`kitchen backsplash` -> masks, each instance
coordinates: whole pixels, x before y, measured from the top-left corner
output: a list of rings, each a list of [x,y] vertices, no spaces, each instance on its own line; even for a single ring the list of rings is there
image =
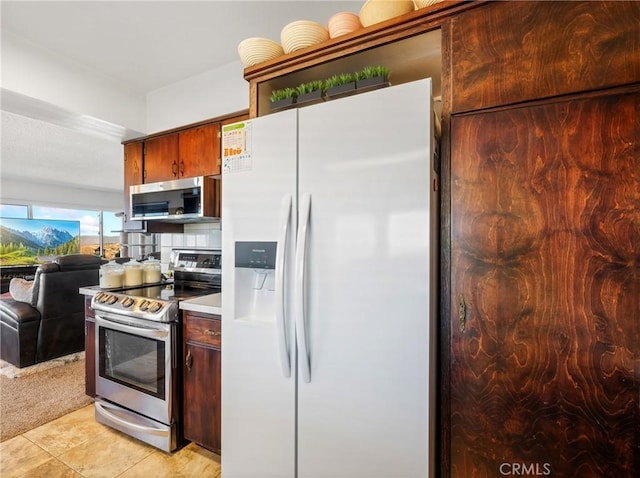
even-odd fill
[[[221,227],[219,223],[199,223],[197,224],[185,224],[184,229],[184,233],[174,234],[166,233],[160,234],[160,246],[162,271],[165,272],[168,268],[172,248],[221,248]]]

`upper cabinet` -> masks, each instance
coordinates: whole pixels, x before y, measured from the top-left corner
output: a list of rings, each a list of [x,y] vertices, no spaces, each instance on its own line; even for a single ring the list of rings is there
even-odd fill
[[[143,142],[138,141],[130,143],[124,145],[124,186],[125,198],[124,196],[125,212],[128,219],[130,208],[130,202],[129,187],[132,185],[138,185],[143,183]]]
[[[144,183],[148,183],[201,176],[214,176],[220,174],[220,123],[216,122],[145,140],[144,167]]]
[[[536,2],[497,2],[486,5],[480,10],[467,11],[452,19],[451,49],[452,53],[452,113],[463,112],[568,94],[595,90],[634,83],[640,80],[640,49],[637,2],[610,2],[544,2],[544,8],[537,8]]]
[[[248,110],[244,110],[194,124],[140,138],[124,143],[125,157],[125,192],[128,197],[129,186],[150,183],[203,176],[208,177],[219,177],[221,173],[221,125],[243,120],[249,117]]]
[[[185,130],[178,133],[178,160],[177,172],[180,179],[189,177],[202,176],[210,176],[219,175],[221,171],[220,152],[220,122],[210,124]]]
[[[179,158],[178,137],[177,133],[146,140],[144,143],[144,175],[143,182],[146,183],[177,179],[179,178]]]

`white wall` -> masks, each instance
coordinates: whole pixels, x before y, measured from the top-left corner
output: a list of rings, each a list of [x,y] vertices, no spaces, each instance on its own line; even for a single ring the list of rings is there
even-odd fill
[[[208,71],[154,91],[147,95],[147,122],[148,132],[152,133],[190,124],[231,113],[248,108],[249,104],[249,83],[243,79],[243,65],[239,60],[222,67]]]
[[[124,209],[124,195],[120,192],[99,191],[94,189],[84,188],[79,184],[76,188],[65,185],[56,184],[49,182],[44,183],[30,180],[19,180],[15,178],[8,178],[2,177],[0,186],[2,190],[1,201],[6,204],[34,204],[55,207],[79,209],[101,209],[118,211]]]
[[[136,131],[146,131],[146,107],[144,94],[119,83],[62,55],[42,49],[8,32],[2,32],[2,88],[61,107],[71,111],[94,117]]]
[[[86,154],[81,157],[82,169],[71,160],[73,148],[66,144],[55,146],[56,138],[48,135],[46,126],[52,124],[65,128],[71,128],[77,134],[94,132],[92,128],[96,126],[112,136],[124,132],[141,132],[134,137],[194,123],[249,108],[249,84],[243,79],[243,66],[239,60],[219,68],[211,70],[149,93],[138,92],[68,58],[34,45],[8,32],[3,32],[1,80],[3,109],[33,119],[33,128],[28,131],[3,131],[1,138],[3,148],[4,178],[0,174],[1,200],[5,203],[35,203],[61,207],[118,210],[123,208],[121,139],[113,137],[118,151],[105,160],[103,154]],[[39,169],[27,168],[26,155],[34,149],[33,138],[39,135],[37,144],[47,144],[38,152],[37,163],[65,172],[71,185],[60,185],[62,179]],[[105,140],[103,136],[96,140],[96,148],[100,149]],[[17,173],[8,166],[9,159],[17,167]],[[95,120],[84,121],[85,115]],[[77,130],[81,125],[85,130]]]

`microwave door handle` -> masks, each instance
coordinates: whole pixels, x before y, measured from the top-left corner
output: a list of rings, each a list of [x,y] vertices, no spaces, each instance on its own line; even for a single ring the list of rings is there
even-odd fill
[[[285,299],[286,295],[285,286],[285,272],[287,245],[291,219],[292,199],[292,195],[285,195],[282,201],[280,213],[279,234],[276,250],[276,261],[275,268],[276,282],[275,286],[276,302],[276,314],[277,340],[278,352],[282,373],[285,378],[291,377],[291,370],[289,350],[287,339],[285,309]]]
[[[109,317],[106,315],[104,316],[96,314],[95,318],[97,326],[105,328],[108,328],[119,331],[134,334],[143,337],[154,339],[166,339],[169,335],[169,331],[165,330],[148,328],[146,327],[138,327],[125,324],[119,322],[115,322],[111,320],[107,320],[102,317]]]

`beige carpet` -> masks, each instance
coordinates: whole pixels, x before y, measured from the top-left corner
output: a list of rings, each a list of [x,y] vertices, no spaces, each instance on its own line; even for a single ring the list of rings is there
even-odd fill
[[[79,353],[22,369],[18,369],[0,360],[0,442],[25,432],[93,402],[92,398],[85,394],[85,366],[84,353]]]

